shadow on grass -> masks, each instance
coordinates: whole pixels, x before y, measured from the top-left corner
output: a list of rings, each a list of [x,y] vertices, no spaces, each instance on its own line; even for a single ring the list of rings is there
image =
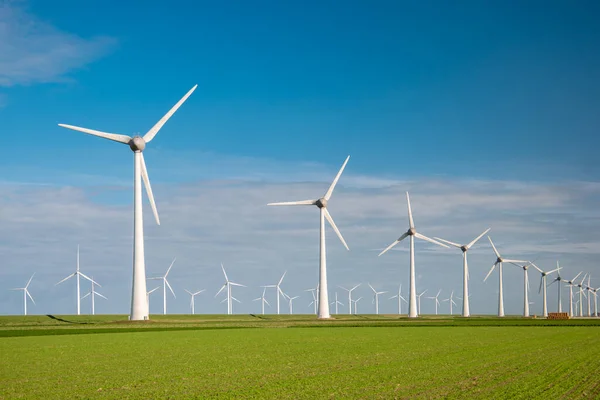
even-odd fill
[[[60,318],[57,317],[53,315],[45,315],[51,319],[57,320],[58,321],[67,323],[72,324],[91,324],[88,322],[82,322],[70,321]]]

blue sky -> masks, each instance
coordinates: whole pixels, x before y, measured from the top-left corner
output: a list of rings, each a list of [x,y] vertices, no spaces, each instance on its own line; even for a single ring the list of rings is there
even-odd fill
[[[317,215],[313,210],[274,210],[264,207],[265,202],[319,196],[347,154],[352,156],[330,208],[352,251],[347,254],[333,235],[329,240],[331,280],[345,284],[370,280],[385,285],[407,284],[406,248],[378,259],[373,256],[406,228],[404,190],[412,191],[416,220],[427,234],[466,242],[490,225],[494,239],[518,257],[541,258],[549,268],[559,257],[572,272],[595,269],[599,215],[596,211],[600,174],[596,153],[599,143],[600,31],[595,20],[600,8],[596,2],[512,2],[378,2],[375,6],[360,2],[273,2],[179,3],[149,2],[3,1],[0,7],[0,118],[5,137],[0,154],[0,222],[4,227],[0,274],[9,287],[38,269],[39,279],[62,279],[78,241],[91,258],[88,268],[107,280],[119,273],[123,280],[107,285],[111,300],[105,312],[127,312],[130,274],[131,153],[113,143],[59,128],[59,122],[126,134],[144,133],[195,83],[199,87],[162,130],[145,153],[163,225],[155,228],[147,217],[148,276],[166,268],[173,256],[179,257],[172,278],[180,292],[173,309],[184,313],[187,303],[181,286],[196,274],[201,287],[219,284],[218,263],[225,257],[250,285],[259,285],[257,275],[273,274],[273,281],[287,268],[290,292],[309,286],[305,271],[316,274]],[[449,265],[461,263],[459,255],[422,245],[423,286],[460,291],[460,272],[445,277]],[[68,313],[71,305],[68,288],[47,288],[53,299],[42,312]],[[495,312],[494,285],[481,286],[480,312]],[[0,292],[0,313],[20,312],[20,297]],[[519,313],[520,286],[506,283],[507,303],[513,301],[513,313]],[[481,282],[493,260],[488,244],[481,243]],[[218,311],[219,304],[207,303],[205,311]],[[241,311],[250,312],[255,305],[245,301]],[[248,288],[246,300],[259,296]]]

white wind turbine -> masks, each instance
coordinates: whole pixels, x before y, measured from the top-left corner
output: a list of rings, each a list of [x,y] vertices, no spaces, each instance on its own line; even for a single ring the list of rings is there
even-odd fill
[[[318,297],[315,293],[319,290],[316,288],[312,289],[308,289],[304,291],[310,291],[312,295],[313,299],[313,301],[308,305],[311,306],[311,304],[314,308],[314,314],[317,314],[318,301]]]
[[[592,274],[588,275],[588,283],[586,289],[588,293],[587,296],[587,309],[588,317],[590,317],[592,316],[591,307],[591,297],[592,289],[590,286],[591,275]]]
[[[420,308],[421,302],[420,304],[421,296],[424,295],[427,291],[427,289],[425,290],[416,296],[418,300],[418,312],[420,316],[421,313]]]
[[[224,268],[223,264],[221,263],[222,270],[225,278],[225,282],[215,296],[215,297],[219,295],[225,288],[227,297],[224,301],[227,301],[228,315],[233,314],[232,309],[232,300],[239,301],[232,296],[232,291],[231,287],[234,286],[247,287],[241,284],[230,281],[229,280]]]
[[[583,314],[583,296],[585,296],[584,292],[583,291],[583,283],[587,275],[586,273],[579,284],[577,284],[577,285],[579,289],[579,316],[581,317],[585,316]]]
[[[158,287],[155,288],[151,290],[146,293],[146,301],[148,305],[148,310],[149,308],[149,298],[150,294],[157,290],[158,289],[160,288]]]
[[[401,301],[403,301],[406,303],[407,303],[406,299],[401,295],[401,289],[402,285],[400,283],[398,293],[395,295],[390,297],[389,300],[396,298],[398,299],[398,313],[400,316],[401,312]]]
[[[337,292],[335,292],[335,302],[330,303],[333,305],[335,305],[335,314],[337,315],[339,314],[338,309],[338,305],[342,305],[344,304],[339,301],[338,300]]]
[[[429,299],[434,299],[435,301],[435,315],[438,315],[438,305],[440,305],[439,299],[438,298],[441,292],[441,289],[440,289],[435,297],[426,297]]]
[[[95,282],[84,274],[80,272],[80,266],[79,245],[77,249],[77,254],[76,271],[62,280],[55,284],[55,286],[71,278],[72,277],[76,277],[76,286],[77,294],[76,292],[77,304],[77,315],[80,315],[80,302],[81,298],[80,291],[80,276],[97,285],[101,287],[102,286]]]
[[[357,315],[357,306],[358,302],[363,298],[361,297],[357,298],[359,299],[353,300],[352,300],[354,303],[354,314]]]
[[[374,298],[376,314],[379,314],[379,305],[378,296],[381,294],[387,293],[387,291],[382,292],[378,292],[368,283],[369,286],[372,290],[374,294]]]
[[[573,282],[581,275],[582,272],[579,272],[573,279],[569,280],[564,280],[567,286],[569,286],[569,316],[572,317],[576,315],[574,315],[573,306],[573,286],[577,284]]]
[[[514,263],[510,263],[512,264],[519,268],[522,268],[524,272],[524,298],[523,313],[523,317],[529,317],[530,315],[529,310],[529,306],[530,304],[528,294],[530,286],[529,287],[528,271],[529,265],[522,265]],[[533,265],[533,263],[529,262],[529,264]]]
[[[462,245],[439,238],[433,237],[438,240],[446,243],[458,248],[462,251],[463,259],[463,297],[462,295],[463,302],[462,317],[470,317],[469,300],[468,287],[469,273],[468,268],[467,253],[470,248],[484,235],[489,232],[491,228],[489,228],[486,230],[468,244]]]
[[[92,315],[95,315],[95,295],[97,295],[107,300],[108,300],[106,297],[99,293],[95,291],[94,282],[92,279],[91,287],[91,291],[82,297],[82,301],[85,297],[91,296],[91,303]]]
[[[413,318],[418,317],[415,273],[414,250],[414,238],[416,237],[420,239],[428,241],[446,248],[450,248],[444,244],[419,233],[415,229],[408,192],[406,192],[407,202],[408,207],[409,227],[408,231],[406,232],[379,254],[380,256],[388,251],[407,237],[410,237],[410,276],[409,299],[409,310],[408,317]]]
[[[488,238],[491,244],[497,259],[488,273],[484,280],[484,283],[491,274],[496,266],[498,266],[499,276],[499,287],[498,310],[498,317],[504,317],[503,287],[503,281],[502,266],[504,262],[515,263],[525,263],[528,261],[511,259],[506,259],[502,258],[492,241],[488,235]]]
[[[352,291],[359,287],[361,284],[360,282],[359,284],[355,286],[351,289],[348,289],[342,286],[338,286],[341,288],[347,291],[348,293],[349,313],[347,314],[352,314],[352,300],[351,295]],[[337,311],[336,312],[337,314]]]
[[[453,305],[458,305],[454,302],[453,297],[453,292],[452,290],[450,297],[446,299],[442,300],[442,302],[449,301],[450,311],[450,315],[453,315]]]
[[[24,314],[22,315],[27,315],[27,297],[29,297],[35,306],[35,302],[28,289],[29,284],[30,284],[35,273],[30,277],[30,278],[25,287],[21,288],[14,288],[9,290],[23,290],[24,306]]]
[[[598,289],[600,289],[600,287],[598,288],[592,288],[592,292],[594,296],[594,311],[593,316],[598,317],[598,313],[597,294]]]
[[[262,296],[252,300],[255,301],[261,301],[261,307],[262,315],[264,315],[264,314],[265,306],[264,308],[265,302],[270,308],[270,305],[266,299],[265,300],[266,288],[264,286]]]
[[[142,153],[146,146],[155,136],[162,127],[192,93],[196,89],[196,85],[178,102],[142,137],[137,135],[132,137],[127,135],[110,133],[69,125],[58,124],[62,127],[82,132],[128,145],[134,153],[134,234],[132,298],[130,320],[143,320],[148,318],[148,308],[145,300],[146,288],[146,276],[145,269],[142,203],[142,190],[141,183],[143,179],[146,190],[157,224],[160,224],[144,158]]]
[[[205,291],[205,289],[192,293],[192,292],[186,289],[185,290],[186,292],[191,295],[190,308],[191,306],[191,314],[194,315],[195,313],[195,296]]]
[[[284,299],[285,297],[288,301],[289,313],[290,315],[293,314],[293,300],[294,300],[300,297],[301,296],[297,296],[291,297],[284,293],[283,292]]]
[[[543,317],[548,317],[547,298],[547,275],[560,270],[560,267],[550,271],[546,272],[541,270],[538,266],[533,263],[529,263],[541,273],[541,277],[540,282],[538,293],[543,289]],[[560,292],[559,294],[559,309],[560,307]]]
[[[176,259],[175,257],[174,259],[163,277],[153,277],[148,279],[151,280],[162,280],[163,282],[163,314],[166,315],[167,313],[167,300],[166,302],[167,295],[166,288],[168,287],[175,299],[177,297],[176,296],[172,288],[167,279],[167,277],[170,271],[173,266]]]
[[[269,203],[268,205],[276,206],[291,205],[312,205],[317,206],[320,210],[320,255],[319,278],[319,286],[320,284],[318,307],[319,308],[318,315],[318,319],[325,319],[330,318],[328,295],[328,289],[326,263],[325,222],[326,218],[347,250],[350,250],[343,237],[335,224],[333,219],[328,211],[327,206],[336,185],[350,157],[348,156],[324,196],[315,200],[310,200],[287,202]]]
[[[560,272],[561,266],[560,268],[559,263],[557,260],[557,267],[556,272],[557,270],[557,277],[547,286],[550,286],[556,282],[558,282],[558,294],[557,299],[558,297],[558,303],[557,310],[559,313],[562,312],[562,292],[561,281],[563,281],[562,277],[560,276]]]
[[[280,312],[280,295],[285,296],[283,292],[280,287],[281,284],[287,272],[286,270],[276,285],[266,285],[261,287],[266,288],[275,288],[276,290],[277,302],[276,300],[277,308],[277,313],[279,316]]]

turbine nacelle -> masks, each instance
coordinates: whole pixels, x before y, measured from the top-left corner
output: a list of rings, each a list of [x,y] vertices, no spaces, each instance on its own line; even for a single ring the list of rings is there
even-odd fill
[[[406,233],[406,235],[410,236],[414,236],[416,233],[416,229],[413,227],[411,227],[411,229],[410,227]]]
[[[469,249],[466,245],[462,245],[460,248],[463,253],[467,252]]]
[[[315,201],[315,205],[319,208],[326,208],[327,206],[328,200],[323,197]]]
[[[146,145],[146,141],[140,136],[135,136],[133,137],[132,137],[128,144],[133,152],[140,152],[144,150]]]

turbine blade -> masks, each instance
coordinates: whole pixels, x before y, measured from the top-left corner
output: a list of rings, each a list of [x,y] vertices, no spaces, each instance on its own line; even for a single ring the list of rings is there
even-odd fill
[[[169,288],[174,297],[175,299],[176,297],[176,296],[171,286],[167,280],[166,281],[166,277],[164,280],[166,284]]]
[[[278,284],[279,285],[281,284],[287,272],[287,270],[286,270],[279,281]]]
[[[170,265],[165,275],[164,274],[164,278],[166,278],[174,264],[175,260],[176,262],[176,256]]]
[[[183,290],[185,291],[189,294],[193,296],[194,294],[190,291],[186,289]]]
[[[222,270],[224,274],[226,281],[228,281],[228,278],[224,268],[223,263],[221,263]]]
[[[409,225],[410,228],[414,228],[414,224],[411,207],[409,195],[408,190],[406,193],[408,209]]]
[[[100,287],[102,287],[99,283],[95,282],[95,281],[84,274],[80,272],[78,273],[84,278],[91,282],[92,282],[96,285]]]
[[[144,184],[149,201],[156,221],[159,226],[160,222],[155,202],[147,170],[143,153],[140,154],[141,164],[141,173]]]
[[[187,99],[193,92],[197,88],[197,84],[187,92],[179,102],[174,105],[167,113],[145,134],[143,138],[146,143],[148,143],[154,138],[157,133],[168,120]]]
[[[351,289],[350,291],[352,291],[359,287],[361,284],[360,282],[359,284],[358,284]]]
[[[543,285],[543,277],[540,277],[540,283],[538,291],[538,293],[540,293]]]
[[[368,283],[368,285],[372,290],[375,294],[376,293],[375,289],[369,284],[371,283]]]
[[[409,236],[408,233],[404,233],[400,238],[395,241],[380,253],[378,256],[380,256],[385,253],[396,245],[404,239]]]
[[[488,235],[488,239],[491,244],[494,251],[497,257],[497,258],[501,258],[501,257],[494,244],[489,236]]]
[[[232,295],[231,297],[232,299],[241,304],[241,301],[240,301],[234,297]]]
[[[271,206],[278,206],[297,205],[315,205],[317,201],[318,200],[304,200],[300,201],[282,202],[269,203],[266,205]]]
[[[232,282],[228,282],[230,283],[230,285],[243,287],[247,287],[248,286],[241,284]]]
[[[578,273],[571,281],[575,281],[575,279],[581,275],[582,271]]]
[[[490,275],[494,269],[496,265],[496,263],[495,263],[490,270],[486,276],[484,280],[484,283]]]
[[[428,237],[417,232],[415,232],[414,236],[420,239],[425,240],[443,247],[448,248],[450,247],[443,243],[442,243]]]
[[[489,228],[482,233],[476,238],[467,245],[466,248],[468,249],[474,245],[478,240],[491,230],[491,228]]]
[[[214,297],[217,297],[223,290],[226,286],[226,284],[224,284],[216,294]]]
[[[525,264],[529,262],[525,260],[509,259],[503,259],[503,262],[508,263],[518,263]]]
[[[536,265],[532,262],[530,262],[530,266],[531,265],[537,270],[541,273],[543,273],[543,271]]]
[[[342,166],[333,181],[326,193],[325,192],[324,199],[329,200],[340,177],[350,157],[349,155],[348,155]]]
[[[121,143],[126,144],[130,142],[132,138],[126,135],[110,133],[103,132],[95,130],[80,127],[64,124],[57,124],[60,126],[69,129],[79,131],[96,136],[104,138]]]
[[[56,283],[55,286],[63,282],[76,275],[76,273],[73,273],[62,280]]]
[[[346,248],[348,250],[350,249],[349,248],[343,237],[337,227],[327,208],[323,208],[324,214],[325,217],[330,224],[341,241]]]
[[[25,287],[25,289],[27,289],[35,274],[35,271],[34,273],[31,277],[27,283]]]
[[[27,289],[25,289],[25,291],[27,295],[31,300],[34,304],[36,304],[33,298]]]
[[[551,273],[559,271],[559,268],[557,268],[555,269],[550,271],[545,274],[549,275]]]
[[[108,300],[107,297],[106,297],[103,295],[97,292],[94,292],[95,294],[107,300]]]
[[[82,300],[91,295],[91,292],[89,292],[82,297],[81,298]]]
[[[265,299],[264,298],[264,302],[270,307],[270,306],[269,302]]]
[[[148,295],[157,290],[158,289],[160,288],[158,287],[157,287],[153,289],[147,293]]]
[[[435,239],[442,242],[446,243],[458,248],[461,248],[461,245],[447,240],[436,237],[433,238]]]

